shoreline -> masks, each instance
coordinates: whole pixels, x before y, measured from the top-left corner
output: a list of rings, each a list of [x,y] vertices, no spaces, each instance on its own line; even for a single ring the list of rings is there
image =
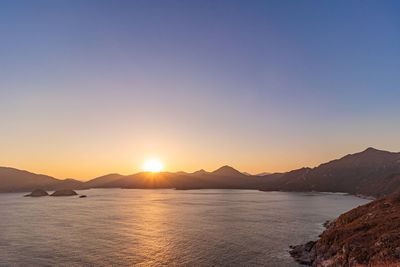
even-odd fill
[[[381,198],[355,208],[342,214],[332,221],[323,223],[326,228],[320,235],[318,239],[314,241],[310,241],[299,245],[290,246],[290,256],[297,262],[304,265],[332,267],[337,266],[400,266],[400,195]]]

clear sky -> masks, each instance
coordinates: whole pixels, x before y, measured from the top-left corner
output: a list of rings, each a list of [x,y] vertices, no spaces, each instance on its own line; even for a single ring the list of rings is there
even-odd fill
[[[210,171],[226,163],[250,174],[265,171],[285,171],[304,166],[314,166],[325,161],[371,147],[400,152],[400,1],[281,1],[236,1],[232,0],[164,1],[140,0],[130,1],[39,1],[1,0],[0,6],[0,165],[26,169],[63,178],[70,177],[86,179],[112,172],[127,174],[139,171],[143,161],[151,156],[163,160],[167,171],[192,171],[202,168]]]

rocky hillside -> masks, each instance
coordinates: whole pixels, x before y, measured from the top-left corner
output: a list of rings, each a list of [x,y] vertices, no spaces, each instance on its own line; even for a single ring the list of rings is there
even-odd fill
[[[343,266],[400,266],[400,195],[396,194],[393,196],[380,199],[354,209],[343,214],[334,221],[328,224],[327,229],[320,235],[320,239],[315,242],[310,242],[304,245],[295,246],[291,252],[292,256],[301,263],[313,266],[322,266],[326,267]]]

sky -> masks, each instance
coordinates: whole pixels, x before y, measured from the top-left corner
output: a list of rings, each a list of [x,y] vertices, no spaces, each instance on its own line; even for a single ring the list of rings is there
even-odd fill
[[[132,1],[77,1],[38,1],[0,0],[0,165],[13,167],[63,178],[87,179],[110,173],[131,174],[141,170],[142,163],[149,158],[160,158],[168,171],[194,171],[200,169],[212,170],[226,164],[250,173],[287,171],[305,166],[316,166],[323,162],[372,147],[400,152],[400,15],[400,1],[312,1],[308,0],[278,1],[213,0],[169,1],[138,0]]]

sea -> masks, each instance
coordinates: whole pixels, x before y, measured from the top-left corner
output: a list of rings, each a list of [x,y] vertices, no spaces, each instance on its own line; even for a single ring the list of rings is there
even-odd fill
[[[300,266],[289,255],[289,246],[315,240],[324,229],[322,225],[325,221],[334,219],[342,213],[368,202],[369,200],[346,194],[331,193],[264,192],[253,190],[186,190],[160,189],[156,190],[142,189],[90,189],[77,192],[88,197],[43,197],[35,198],[23,197],[23,193],[0,193],[0,266],[174,266]]]

